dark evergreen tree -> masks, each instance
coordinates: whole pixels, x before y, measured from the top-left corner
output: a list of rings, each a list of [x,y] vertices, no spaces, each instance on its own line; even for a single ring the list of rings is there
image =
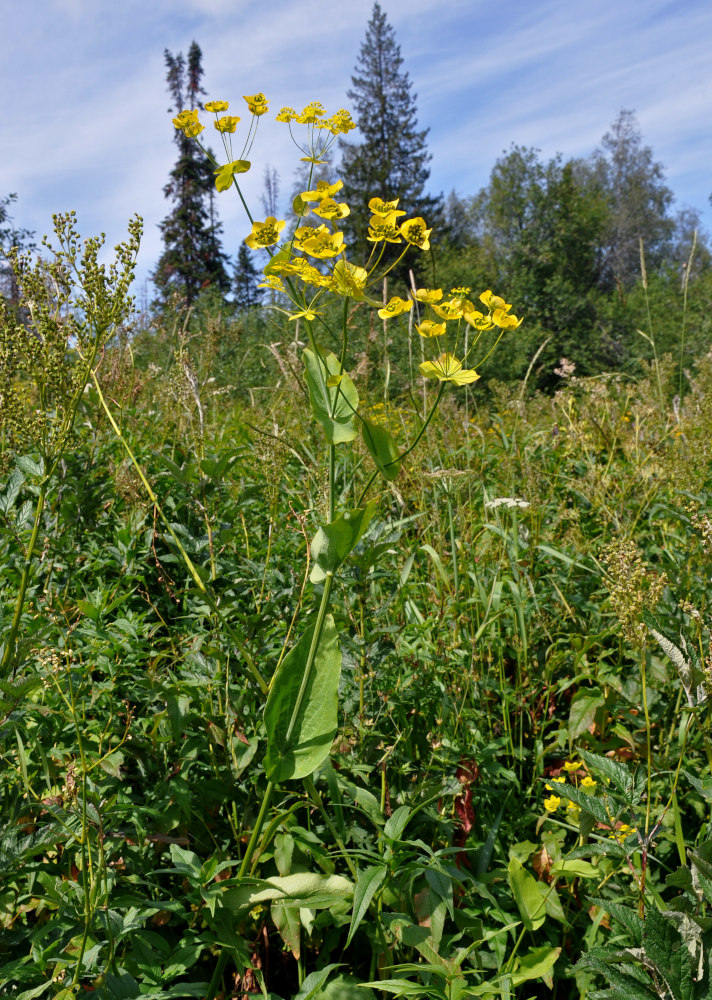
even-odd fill
[[[239,249],[235,266],[233,286],[235,306],[241,310],[249,309],[259,304],[262,290],[257,287],[259,275],[258,271],[254,264],[249,250],[243,241]]]
[[[442,199],[428,196],[424,191],[430,172],[427,165],[431,158],[426,143],[427,130],[418,130],[416,100],[408,73],[402,70],[403,60],[393,30],[378,2],[375,2],[348,95],[362,139],[360,143],[341,141],[342,157],[340,175],[344,183],[343,195],[352,208],[352,214],[347,220],[348,242],[357,244],[360,251],[369,254],[371,246],[366,239],[369,219],[368,202],[371,197],[379,197],[387,201],[400,198],[399,207],[410,217],[423,217],[429,227],[438,225],[442,211]]]
[[[152,278],[164,298],[177,291],[190,305],[204,288],[215,286],[223,293],[230,289],[230,280],[226,269],[227,259],[221,247],[221,225],[216,216],[213,166],[194,141],[175,128],[174,139],[178,147],[179,155],[163,194],[175,204],[172,210],[159,226],[163,236],[164,249]],[[188,108],[201,108],[200,96],[205,93],[201,81],[203,75],[201,50],[194,41],[190,46],[186,62],[181,52],[176,57],[167,49],[164,54],[167,71],[167,82],[172,101],[172,110],[176,113]]]

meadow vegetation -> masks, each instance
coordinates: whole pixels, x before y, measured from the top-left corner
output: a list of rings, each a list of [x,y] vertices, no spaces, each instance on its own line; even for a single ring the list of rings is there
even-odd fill
[[[388,283],[403,251],[427,255],[430,230],[373,192],[369,228],[373,256],[359,265],[343,258],[339,188],[324,182],[295,199],[293,221],[252,219],[246,245],[269,251],[264,277],[274,304],[235,312],[208,289],[188,307],[173,299],[147,317],[133,313],[129,290],[141,227],[136,219],[112,266],[101,263],[101,240],[80,241],[73,216],[57,217],[53,251],[41,259],[13,256],[19,299],[0,313],[0,610],[3,636],[0,678],[0,987],[3,997],[116,1000],[261,996],[274,1000],[514,997],[712,998],[712,783],[710,615],[712,358],[704,347],[706,271],[683,285],[661,269],[632,286],[626,307],[641,333],[639,353],[614,373],[581,374],[567,358],[546,369],[538,315],[522,317],[516,292],[452,275],[464,256],[442,257],[449,281],[389,296]],[[314,104],[281,120],[307,130],[303,153],[315,163],[350,120]],[[237,122],[218,101],[207,104],[226,143],[226,163],[216,163],[217,190],[236,187],[247,160],[228,145]],[[197,139],[203,127],[196,111],[175,119],[184,137]],[[253,128],[268,108],[263,94],[249,96]]]

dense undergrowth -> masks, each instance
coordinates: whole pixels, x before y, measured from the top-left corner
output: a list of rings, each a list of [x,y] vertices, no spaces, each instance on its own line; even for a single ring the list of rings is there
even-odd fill
[[[268,806],[259,844],[247,846],[266,792],[261,692],[244,665],[248,656],[269,679],[293,630],[296,612],[322,584],[307,580],[309,542],[324,516],[327,469],[304,409],[304,389],[292,344],[268,335],[280,382],[235,393],[214,360],[222,324],[179,317],[131,339],[113,339],[98,367],[98,383],[82,394],[72,432],[40,511],[35,565],[28,581],[12,674],[4,678],[0,740],[0,982],[4,996],[186,997],[191,996],[353,997],[596,996],[608,978],[613,997],[709,997],[710,816],[709,614],[711,361],[700,357],[684,398],[674,400],[678,370],[668,358],[641,377],[564,378],[553,395],[532,395],[520,384],[447,396],[422,448],[381,491],[378,510],[337,581],[333,606],[342,652],[338,733],[328,759],[307,782],[281,783]],[[4,442],[0,498],[3,626],[6,642],[45,472],[17,426]],[[373,400],[371,415],[406,440],[427,404],[421,386],[413,397]],[[356,506],[365,475],[360,445],[334,470],[341,505]],[[99,388],[166,516],[163,521],[99,401]],[[248,877],[237,878],[248,851]]]

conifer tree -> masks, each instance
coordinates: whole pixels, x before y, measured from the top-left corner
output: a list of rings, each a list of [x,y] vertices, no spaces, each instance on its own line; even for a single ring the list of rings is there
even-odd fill
[[[261,296],[261,291],[258,287],[258,272],[253,262],[250,252],[243,241],[239,248],[234,273],[233,285],[235,298],[234,297],[235,306],[240,310],[248,309],[259,304]]]
[[[348,95],[362,138],[362,143],[341,142],[342,158],[340,175],[344,183],[344,196],[354,210],[345,227],[351,238],[367,251],[368,200],[376,195],[387,201],[400,198],[399,208],[404,210],[408,217],[422,216],[429,227],[438,221],[442,210],[441,199],[428,196],[424,191],[430,172],[427,165],[430,160],[426,140],[428,130],[418,130],[416,100],[408,73],[402,69],[403,60],[393,30],[379,4],[375,1]]]
[[[227,256],[222,251],[220,239],[222,227],[216,217],[214,176],[211,163],[181,130],[174,129],[174,140],[178,147],[179,155],[163,194],[175,204],[172,210],[159,226],[163,236],[164,249],[152,278],[164,298],[174,291],[179,293],[187,304],[191,304],[205,287],[216,286],[224,293],[230,288],[230,282],[226,269]],[[201,49],[194,41],[188,51],[187,62],[181,52],[176,57],[167,49],[164,54],[167,71],[167,82],[172,101],[172,110],[177,114],[183,109],[202,108],[199,97],[205,93],[201,81],[203,74]]]

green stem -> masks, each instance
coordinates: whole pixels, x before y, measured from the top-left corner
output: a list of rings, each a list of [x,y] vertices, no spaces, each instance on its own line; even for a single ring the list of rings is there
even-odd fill
[[[12,622],[6,642],[0,669],[0,676],[4,679],[9,673],[15,658],[15,648],[23,611],[26,593],[31,575],[32,561],[39,534],[42,517],[46,499],[49,478],[45,477],[41,485],[37,501],[32,532],[27,550]]]

